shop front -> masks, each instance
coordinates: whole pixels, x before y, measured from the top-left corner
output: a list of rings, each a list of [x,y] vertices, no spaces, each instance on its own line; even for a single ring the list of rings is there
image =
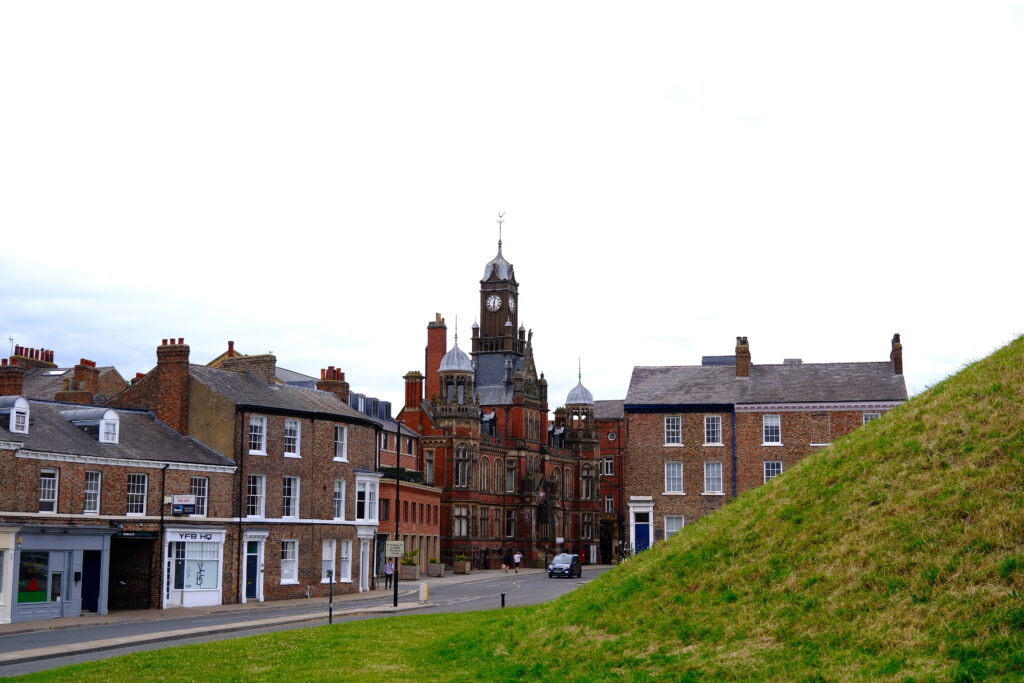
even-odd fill
[[[29,525],[21,527],[14,535],[12,548],[0,544],[0,578],[11,576],[9,593],[6,580],[2,583],[6,606],[10,611],[10,622],[79,616],[84,613],[106,614],[108,606],[107,590],[112,529],[99,527]],[[10,567],[6,566],[10,554]]]
[[[209,606],[222,604],[223,568],[223,549],[225,538],[225,529],[212,527],[177,526],[166,528],[163,541],[163,589],[162,608]]]

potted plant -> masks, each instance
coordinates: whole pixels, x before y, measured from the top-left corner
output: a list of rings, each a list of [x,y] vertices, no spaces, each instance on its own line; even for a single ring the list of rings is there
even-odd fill
[[[457,574],[469,574],[471,571],[471,564],[468,557],[463,554],[458,554],[454,557],[453,566],[453,572]]]
[[[415,558],[419,551],[418,549],[404,552],[400,565],[400,578],[403,580],[417,580],[419,577],[419,568]]]
[[[428,576],[435,577],[444,577],[445,565],[436,558],[430,558],[428,564]]]

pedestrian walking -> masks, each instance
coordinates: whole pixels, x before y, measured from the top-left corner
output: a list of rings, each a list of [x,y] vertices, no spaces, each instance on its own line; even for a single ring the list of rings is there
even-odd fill
[[[517,550],[513,558],[513,562],[515,569],[515,573],[518,574],[518,570],[520,566],[523,557],[521,552]]]
[[[502,569],[504,573],[508,573],[512,563],[512,555],[511,550],[505,550],[502,560]]]
[[[385,589],[390,589],[392,585],[393,576],[394,572],[394,562],[392,558],[388,558],[385,565]]]

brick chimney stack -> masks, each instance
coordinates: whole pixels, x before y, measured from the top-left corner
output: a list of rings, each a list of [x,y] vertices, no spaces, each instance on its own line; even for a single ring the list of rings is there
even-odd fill
[[[23,392],[23,380],[25,371],[23,367],[17,364],[11,363],[5,358],[0,361],[0,395],[7,396],[20,396]]]
[[[264,383],[272,385],[276,383],[276,356],[269,354],[230,357],[224,359],[221,368],[227,370],[239,372],[248,372]]]
[[[316,386],[318,390],[333,393],[345,404],[349,404],[350,394],[350,385],[345,380],[345,374],[339,369],[334,366],[330,366],[325,369],[321,369],[321,377]]]
[[[236,352],[234,348],[234,341],[228,340],[228,346],[227,357],[236,357]]]
[[[81,359],[79,364],[75,366],[72,377],[63,379],[63,388],[54,395],[54,400],[64,402],[91,405],[98,390],[99,378],[99,371],[96,367],[95,362],[85,359]]]
[[[893,367],[894,374],[899,375],[903,375],[903,365],[902,346],[899,333],[895,333],[892,338],[892,346],[890,355],[890,359]]]
[[[159,419],[180,433],[187,434],[189,403],[189,346],[185,344],[183,338],[175,339],[163,339],[161,344],[157,349],[157,362],[156,373],[157,389],[152,410]]]
[[[425,379],[426,398],[432,399],[440,394],[440,382],[438,371],[442,360],[447,351],[447,329],[444,319],[440,313],[435,313],[435,320],[427,325],[428,335],[427,346],[425,352]]]
[[[423,397],[424,375],[417,371],[411,371],[402,378],[405,380],[405,392],[404,411],[419,410]]]
[[[30,370],[35,368],[52,369],[57,367],[53,360],[54,354],[53,350],[39,349],[19,346],[15,346],[14,353],[10,358],[10,362],[21,366],[26,370]]]
[[[741,377],[746,378],[750,376],[751,358],[747,337],[742,337],[738,336],[736,339],[735,360],[735,369],[737,378]]]

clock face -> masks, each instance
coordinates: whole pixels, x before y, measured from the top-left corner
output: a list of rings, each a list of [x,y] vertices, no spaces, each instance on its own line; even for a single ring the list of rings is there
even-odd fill
[[[487,298],[486,305],[488,310],[494,312],[499,310],[501,306],[501,300],[499,296],[495,295],[492,295]]]

